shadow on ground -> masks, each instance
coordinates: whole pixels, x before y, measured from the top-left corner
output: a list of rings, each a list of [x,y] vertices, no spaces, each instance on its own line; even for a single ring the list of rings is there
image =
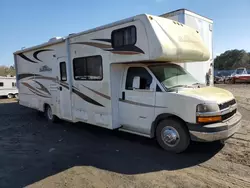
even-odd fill
[[[218,143],[192,143],[187,152],[178,155],[165,152],[158,146],[154,140],[117,131],[112,131],[80,123],[74,124],[63,122],[56,124],[48,124],[45,119],[34,111],[20,106],[16,103],[11,103],[7,104],[0,104],[0,149],[0,187],[21,187],[26,186],[75,166],[93,166],[97,168],[123,174],[138,174],[166,170],[171,171],[194,166],[208,160],[221,150],[223,146]]]

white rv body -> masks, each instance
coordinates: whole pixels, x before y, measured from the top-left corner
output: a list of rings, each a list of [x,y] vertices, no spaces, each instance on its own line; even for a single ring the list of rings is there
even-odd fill
[[[10,98],[17,97],[18,93],[18,90],[16,86],[16,78],[14,77],[4,77],[0,76],[0,96],[8,96],[8,98]]]
[[[210,82],[212,86],[213,84],[214,73],[213,64],[213,20],[197,14],[191,11],[184,9],[180,9],[175,11],[174,11],[161,15],[161,17],[162,17],[174,20],[184,24],[193,28],[199,32],[204,43],[207,47],[208,48],[210,53],[210,57],[207,61],[188,63],[184,63],[182,66],[189,72],[198,80],[202,83],[206,83],[206,81],[205,77],[210,67],[212,75],[210,77]],[[212,62],[212,66],[210,66],[211,64]]]
[[[72,122],[83,122],[111,129],[116,129],[154,138],[157,125],[162,119],[168,116],[178,117],[184,122],[193,124],[197,123],[196,108],[198,104],[211,103],[221,104],[225,101],[235,100],[232,94],[224,90],[209,88],[202,88],[198,91],[192,87],[194,91],[189,91],[185,84],[178,92],[166,90],[164,84],[158,80],[167,73],[156,73],[170,66],[170,70],[179,70],[178,65],[172,63],[183,62],[206,61],[211,56],[198,31],[181,23],[161,17],[143,14],[117,22],[87,31],[71,35],[65,38],[56,38],[46,43],[19,51],[14,53],[19,93],[19,103],[24,106],[47,112],[49,119],[53,119],[51,114],[65,120]],[[177,79],[179,73],[169,71],[171,81],[179,83],[179,79],[186,83],[188,80],[183,79],[182,75]],[[203,136],[204,132],[200,133],[195,130],[189,130],[192,135],[199,139]],[[218,139],[227,138],[229,134],[223,133]],[[237,116],[237,127],[241,116]],[[206,137],[207,142],[215,139]],[[181,151],[184,147],[176,150]],[[182,70],[184,75],[188,75]],[[233,109],[237,107],[233,104]]]

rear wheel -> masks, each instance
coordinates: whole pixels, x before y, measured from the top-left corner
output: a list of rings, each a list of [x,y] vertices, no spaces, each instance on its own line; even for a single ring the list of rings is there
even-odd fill
[[[6,96],[10,99],[11,99],[15,96],[13,94],[9,94]]]
[[[49,122],[53,122],[53,123],[57,121],[57,117],[54,115],[53,114],[51,107],[48,105],[46,105],[45,110],[45,115],[46,117]]]
[[[183,123],[177,119],[164,119],[166,120],[162,120],[158,125],[156,129],[156,137],[159,144],[163,149],[168,151],[176,153],[180,153],[186,150],[188,147],[190,143],[190,136],[187,129]]]
[[[18,99],[18,94],[15,94],[15,98]]]

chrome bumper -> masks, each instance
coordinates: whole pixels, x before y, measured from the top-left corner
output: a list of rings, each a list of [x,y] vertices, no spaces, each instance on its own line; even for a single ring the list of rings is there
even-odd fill
[[[241,126],[241,120],[242,116],[238,111],[234,116],[227,120],[226,120],[223,122],[212,124],[201,126],[203,125],[194,125],[197,126],[195,129],[193,124],[191,127],[189,124],[189,130],[191,138],[191,140],[196,141],[207,142],[219,140],[224,140],[230,137],[236,132],[238,131],[238,130]]]

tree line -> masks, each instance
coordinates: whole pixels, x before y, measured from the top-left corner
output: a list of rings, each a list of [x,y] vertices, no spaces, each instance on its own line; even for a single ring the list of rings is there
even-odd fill
[[[13,66],[8,66],[10,67],[6,66],[0,66],[0,76],[8,76],[6,75],[15,76],[16,74],[15,67]]]
[[[234,70],[241,67],[245,67],[246,69],[250,69],[250,53],[245,51],[246,50],[241,50],[233,49],[235,50],[230,50],[226,51],[218,56],[214,59],[214,69],[217,70]]]

